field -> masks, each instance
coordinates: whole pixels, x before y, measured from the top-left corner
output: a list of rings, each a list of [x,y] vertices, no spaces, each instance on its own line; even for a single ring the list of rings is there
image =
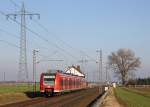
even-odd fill
[[[4,85],[0,85],[0,94],[3,93],[19,93],[32,92],[33,90],[33,85],[31,84],[27,85],[29,84],[8,84],[10,85],[6,84],[2,84]],[[37,87],[36,90],[39,91],[39,84],[37,84],[36,87]]]
[[[33,85],[31,84],[27,85],[29,84],[1,84],[0,87],[0,105],[11,103],[16,102],[27,100],[30,100],[33,96]],[[37,87],[36,90],[37,95],[39,95],[39,84],[37,84],[36,87]]]
[[[150,91],[147,91],[150,89],[143,89],[145,88],[141,89],[128,88],[118,87],[117,87],[115,90],[115,94],[119,102],[128,107],[150,107]]]

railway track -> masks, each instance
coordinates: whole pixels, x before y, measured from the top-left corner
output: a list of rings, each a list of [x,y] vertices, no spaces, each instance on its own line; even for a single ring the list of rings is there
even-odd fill
[[[88,89],[87,89],[71,93],[62,95],[61,96],[57,96],[46,98],[42,97],[44,98],[37,98],[30,100],[17,103],[5,105],[4,106],[0,106],[1,107],[87,107],[100,93],[98,88],[90,88]]]

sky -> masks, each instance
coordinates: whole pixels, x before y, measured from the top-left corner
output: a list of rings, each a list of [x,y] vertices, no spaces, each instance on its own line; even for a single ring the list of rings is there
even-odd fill
[[[84,70],[89,72],[89,78],[93,78],[96,73],[97,69],[97,65],[92,61],[85,64],[78,63],[80,59],[96,59],[99,57],[95,50],[102,49],[103,53],[103,63],[107,62],[107,56],[112,52],[116,51],[121,48],[128,48],[134,51],[136,56],[140,57],[142,64],[140,69],[136,73],[137,77],[150,77],[150,69],[149,65],[150,61],[150,51],[149,47],[150,35],[150,1],[148,0],[83,0],[24,0],[25,6],[27,12],[36,13],[40,13],[40,20],[34,15],[31,21],[29,16],[26,17],[26,22],[27,26],[42,37],[49,41],[49,43],[45,42],[29,31],[27,29],[27,49],[28,69],[30,80],[32,76],[32,53],[33,49],[39,49],[39,52],[37,56],[37,60],[54,59],[61,59],[65,61],[59,62],[53,62],[41,61],[37,66],[37,80],[41,72],[44,72],[48,69],[63,69],[71,65],[75,64],[80,64]],[[3,75],[5,71],[7,80],[17,80],[18,67],[19,59],[19,48],[12,46],[5,42],[0,42],[0,48],[1,52],[0,57],[0,80],[3,80]],[[14,45],[19,47],[20,26],[11,20],[7,20],[4,15],[0,14],[0,28],[16,36],[9,35],[5,33],[0,30],[0,39],[8,42]],[[0,10],[6,14],[17,12],[21,10],[23,0],[0,0]],[[87,54],[92,58],[87,57],[82,51],[83,51]],[[16,20],[20,22],[20,18],[18,15]],[[14,1],[18,5],[16,6],[14,5]],[[44,29],[39,26],[40,25],[44,26]]]

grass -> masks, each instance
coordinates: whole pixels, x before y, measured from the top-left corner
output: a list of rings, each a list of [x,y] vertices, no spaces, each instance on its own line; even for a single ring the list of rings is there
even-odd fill
[[[32,92],[33,91],[33,87],[30,83],[30,85],[24,84],[16,84],[18,85],[13,84],[11,85],[0,85],[0,94],[5,93],[19,93]],[[39,91],[39,84],[37,84],[36,87],[37,87],[37,91]]]
[[[139,94],[144,96],[150,98],[150,89],[148,88],[125,88],[126,90]]]
[[[123,88],[119,87],[118,86],[115,90],[115,92],[117,99],[122,103],[126,105],[124,106],[131,107],[150,107],[150,98],[146,97],[141,94],[137,93],[139,92],[134,92],[134,90],[130,89]]]
[[[36,90],[36,96],[33,92],[33,85],[31,84],[27,85],[29,84],[4,84],[2,85],[1,83],[0,88],[0,105],[2,105],[12,103],[26,100],[30,100],[32,98],[41,96],[40,95],[39,88],[39,84],[36,84],[37,89]]]

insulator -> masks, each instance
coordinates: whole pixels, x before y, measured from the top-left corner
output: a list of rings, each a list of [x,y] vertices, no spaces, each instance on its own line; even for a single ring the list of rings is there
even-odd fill
[[[38,19],[40,19],[40,15],[38,15]]]
[[[32,20],[32,15],[30,15],[30,19]]]
[[[6,15],[7,21],[9,19],[9,15]]]
[[[17,15],[14,15],[14,19],[16,20]]]

